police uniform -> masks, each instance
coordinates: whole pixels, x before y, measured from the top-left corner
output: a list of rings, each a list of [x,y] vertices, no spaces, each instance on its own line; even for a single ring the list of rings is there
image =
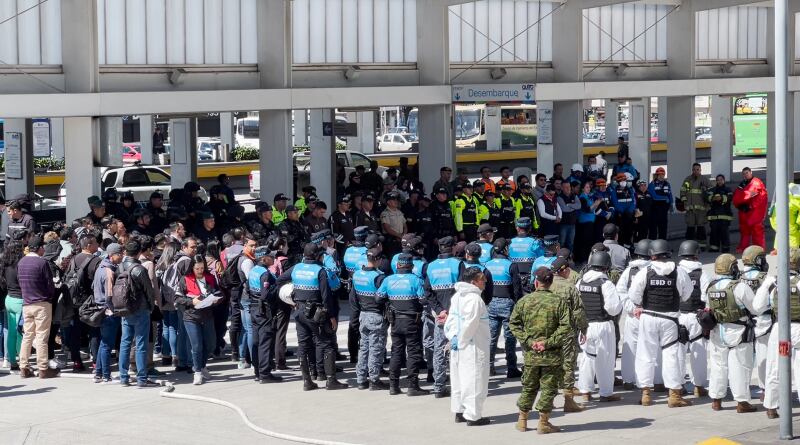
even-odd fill
[[[386,350],[387,331],[388,325],[384,317],[385,308],[384,303],[378,301],[378,290],[384,278],[384,274],[372,267],[365,267],[353,273],[350,294],[350,302],[354,313],[358,314],[361,339],[356,370],[357,381],[359,385],[372,384],[374,389],[380,389],[378,382]]]
[[[493,279],[493,296],[487,308],[489,316],[490,330],[490,374],[494,375],[494,360],[501,328],[503,329],[505,342],[505,352],[507,368],[507,374],[518,374],[516,349],[517,341],[510,329],[508,323],[516,301],[522,298],[523,294],[521,277],[518,269],[518,265],[510,261],[507,256],[498,253],[484,265],[491,272]]]
[[[433,236],[437,239],[453,236],[456,236],[456,228],[453,216],[453,205],[451,201],[446,201],[442,202],[437,200],[431,204],[431,215],[434,232],[433,231]]]
[[[540,241],[530,236],[518,236],[511,239],[508,249],[508,256],[512,263],[516,263],[523,280],[523,292],[527,292],[532,286],[532,282],[530,279],[532,263],[538,258],[543,255],[543,248]],[[531,223],[529,219],[521,218],[517,221],[517,227],[526,227],[530,228]]]
[[[455,291],[454,287],[464,266],[462,262],[448,253],[443,253],[435,260],[428,264],[425,282],[426,297],[431,312],[434,317],[438,317],[440,313],[449,311],[450,300]],[[434,393],[443,394],[447,393],[445,386],[448,365],[447,356],[449,345],[443,331],[444,319],[436,321],[434,332],[434,350],[433,363]],[[440,246],[445,247],[453,245],[453,239],[448,237],[440,241]]]
[[[480,222],[478,208],[479,208],[478,199],[473,195],[468,196],[464,193],[454,199],[453,214],[455,228],[458,233],[463,233],[463,239],[468,243],[477,239],[477,230]]]
[[[342,262],[348,277],[352,278],[353,274],[367,264],[367,248],[364,244],[364,241],[368,235],[368,229],[365,225],[354,228],[354,235],[355,239],[345,251],[342,258]],[[350,355],[350,362],[355,363],[358,357],[360,337],[359,314],[355,309],[351,314],[350,321],[348,325],[348,351]]]
[[[423,359],[422,344],[422,317],[423,306],[422,302],[426,293],[421,279],[408,271],[410,256],[405,256],[401,259],[404,269],[400,273],[386,277],[378,290],[378,301],[388,300],[391,326],[392,350],[390,362],[390,387],[391,394],[398,394],[402,359],[406,358],[409,382],[409,395],[422,395],[423,391],[416,393],[419,388],[418,380],[419,364]]]
[[[253,346],[251,356],[253,370],[257,378],[264,381],[280,380],[271,374],[271,364],[274,359],[275,342],[274,321],[273,315],[275,312],[277,303],[273,289],[276,279],[268,269],[262,264],[258,264],[248,272],[247,281],[247,290],[250,295],[250,312],[252,323]],[[266,248],[262,247],[256,250],[256,258],[262,258],[266,253]]]
[[[515,220],[517,220],[517,210],[516,199],[512,197],[506,197],[502,195],[496,200],[496,204],[499,208],[500,212],[498,226],[498,231],[504,238],[512,238],[516,232],[515,229]]]

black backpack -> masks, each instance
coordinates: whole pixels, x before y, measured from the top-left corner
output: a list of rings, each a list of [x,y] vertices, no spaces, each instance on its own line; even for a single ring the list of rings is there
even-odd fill
[[[111,301],[116,315],[124,316],[134,312],[139,309],[141,305],[141,301],[144,296],[134,290],[132,281],[131,272],[141,265],[133,265],[130,269],[121,264],[116,276],[112,290]]]
[[[93,298],[93,293],[91,286],[87,286],[88,281],[87,272],[92,264],[97,265],[102,259],[98,257],[93,257],[86,260],[82,266],[77,267],[74,261],[71,264],[69,269],[66,274],[64,283],[71,299],[74,308],[79,309],[87,298]]]
[[[235,289],[241,287],[243,283],[239,274],[239,264],[242,254],[240,254],[228,261],[228,262],[219,279],[219,286],[224,289],[229,290]]]

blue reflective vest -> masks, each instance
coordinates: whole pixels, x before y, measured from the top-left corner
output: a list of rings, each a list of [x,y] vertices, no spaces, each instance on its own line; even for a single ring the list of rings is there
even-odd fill
[[[555,256],[543,256],[536,259],[531,267],[531,271],[534,272],[540,267],[545,267],[549,269],[554,262],[558,258]]]
[[[519,237],[519,236],[512,239],[510,244],[508,257],[512,262],[520,264],[520,273],[528,273],[530,270],[530,265],[539,257],[543,255],[543,249],[540,241],[531,237]]]
[[[433,291],[453,289],[455,284],[458,280],[461,261],[453,256],[448,258],[439,258],[428,264],[427,273],[427,277]]]
[[[256,299],[261,299],[262,285],[261,278],[264,273],[269,273],[269,270],[262,265],[259,264],[252,268],[249,273],[247,279],[247,285],[251,298]]]
[[[291,276],[294,289],[295,301],[304,301],[321,302],[321,296],[319,290],[320,285],[319,280],[319,272],[324,268],[320,265],[315,263],[298,263],[292,269]]]
[[[494,286],[512,286],[512,279],[510,270],[513,263],[509,259],[503,258],[495,258],[486,263],[485,267],[491,272]]]
[[[487,242],[480,242],[477,244],[481,247],[482,251],[479,261],[480,263],[485,264],[491,260],[491,253],[493,245]]]
[[[366,257],[367,249],[365,246],[351,246],[346,249],[343,258],[343,262],[347,271],[351,274],[358,270],[367,263]]]
[[[328,279],[328,283],[331,291],[335,291],[341,288],[341,281],[339,277],[340,270],[336,260],[332,255],[325,253],[323,259],[323,265],[327,271]]]
[[[422,273],[423,273],[424,265],[426,264],[425,260],[416,258],[413,261],[413,266],[412,273],[416,275],[421,278],[423,278]],[[398,253],[393,256],[390,263],[393,274],[397,274],[397,264],[399,257],[402,253]]]
[[[384,279],[378,291],[379,296],[388,299],[390,305],[394,311],[403,314],[420,314],[423,310],[422,300],[425,294],[423,283],[419,277],[410,273],[402,273],[389,276]]]
[[[378,288],[376,285],[376,279],[383,274],[375,269],[362,269],[357,271],[353,274],[352,281],[353,289],[355,293],[362,311],[367,312],[371,312],[382,313],[380,305],[375,301],[378,294]]]

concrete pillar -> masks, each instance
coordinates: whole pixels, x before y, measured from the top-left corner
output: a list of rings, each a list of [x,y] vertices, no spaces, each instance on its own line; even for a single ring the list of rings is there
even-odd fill
[[[335,109],[313,109],[311,113],[311,132],[310,136],[311,158],[311,185],[316,188],[318,197],[328,205],[328,215],[335,208],[336,188],[336,168],[335,137],[323,136],[323,123],[335,123]]]
[[[122,160],[122,149],[123,145],[122,126],[122,118],[112,116],[110,117],[100,117],[100,165],[107,167],[120,167],[123,165]]]
[[[259,161],[261,200],[271,204],[273,196],[279,193],[284,193],[291,197],[296,193],[293,189],[293,152],[291,135],[289,131],[291,127],[291,110],[262,110],[259,114],[259,131],[261,154]]]
[[[536,151],[537,149],[536,173],[542,173],[550,177],[555,163],[554,159],[553,132],[553,101],[539,101],[537,104],[537,120],[538,134]],[[564,165],[565,171],[570,168],[571,164]],[[549,136],[544,134],[549,131]]]
[[[673,185],[691,173],[691,166],[696,160],[694,120],[694,96],[682,96],[680,97],[669,97],[667,103],[668,128],[667,175]]]
[[[650,180],[651,159],[650,142],[650,116],[651,108],[650,97],[645,97],[638,101],[629,101],[629,137],[628,142],[630,155],[634,166],[639,170],[641,179]],[[617,142],[615,138],[611,143]]]
[[[605,137],[606,145],[615,145],[618,137],[618,129],[619,101],[605,100]]]
[[[50,118],[51,143],[52,155],[53,159],[63,160],[65,156],[64,137],[64,123],[63,118]]]
[[[34,196],[33,147],[31,137],[31,119],[6,119],[4,123],[4,138],[6,150],[5,155],[5,193],[6,199],[12,199],[18,195],[23,194]]]
[[[712,139],[711,148],[711,171],[705,173],[709,173],[714,177],[720,174],[724,175],[727,180],[730,180],[732,171],[732,140],[731,136],[732,128],[732,101],[731,97],[725,96],[711,96]]]
[[[501,111],[500,107],[492,106],[487,106],[485,112],[485,117],[484,122],[486,134],[487,151],[500,151],[502,147],[501,116]]]
[[[347,137],[347,146],[348,150],[356,151],[366,154],[371,154],[375,153],[376,145],[375,132],[375,119],[374,112],[350,112],[347,117],[349,123],[355,123],[357,126],[358,137]]]
[[[452,128],[452,119],[453,107],[448,105],[442,106],[425,106],[419,107],[419,131],[420,145],[418,161],[420,165],[419,171],[420,179],[428,189],[440,178],[440,167],[447,166],[456,170],[456,155],[454,134]]]
[[[554,163],[560,163],[567,167],[577,162],[583,164],[583,147],[582,132],[583,110],[582,101],[558,101],[554,103],[553,122],[553,138],[554,146],[558,149],[554,151]],[[541,165],[541,163],[537,163],[539,172],[543,172],[552,170],[552,165]]]
[[[171,184],[173,188],[183,188],[186,182],[197,180],[197,158],[196,135],[196,119],[192,118],[181,118],[169,120],[170,132]]]
[[[309,141],[308,134],[308,128],[309,124],[308,113],[306,109],[299,110],[293,110],[292,113],[294,125],[294,135],[293,142],[294,146],[308,146]]]
[[[88,211],[87,200],[89,196],[101,194],[100,172],[98,152],[99,130],[99,119],[89,117],[71,117],[64,119],[64,137],[65,149],[70,155],[66,158],[65,176],[68,204],[66,208],[66,215],[67,221],[72,221],[85,215]]]
[[[152,115],[139,115],[140,135],[139,142],[140,140],[141,160],[143,165],[155,165],[153,153],[153,136],[154,128]]]
[[[553,29],[571,31],[558,33],[558,38],[553,39],[553,65],[555,82],[579,82],[583,80],[583,67],[582,6],[577,2],[565,2],[553,14]],[[583,101],[558,101],[554,103],[553,114],[553,143],[555,148],[553,159],[553,163],[561,163],[567,168],[577,162],[583,163],[582,123],[583,119]],[[537,161],[537,168],[539,172],[551,172],[553,165],[543,165],[544,161]]]
[[[99,77],[97,33],[97,0],[70,0],[63,3],[61,10],[61,19],[62,65],[65,81],[65,89],[67,93],[90,93],[99,91]]]
[[[658,131],[658,139],[660,143],[666,141],[668,120],[667,111],[667,97],[659,97],[657,106],[658,116],[658,121],[657,125]]]
[[[220,149],[227,145],[232,150],[235,146],[235,133],[233,112],[221,112],[219,116],[220,122],[220,140],[221,144]],[[222,156],[220,152],[220,160]]]
[[[793,162],[792,162],[794,171],[800,171],[800,153],[796,152],[800,149],[800,131],[795,130],[793,124],[789,124],[788,129],[792,135],[790,141],[792,145],[790,146],[789,155],[792,156]],[[793,105],[792,110],[793,114],[791,122],[794,123],[800,116],[800,93],[796,92],[792,93],[793,98]]]

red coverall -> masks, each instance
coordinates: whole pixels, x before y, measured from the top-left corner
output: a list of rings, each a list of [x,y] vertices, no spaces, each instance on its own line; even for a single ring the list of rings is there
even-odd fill
[[[741,236],[737,251],[740,252],[751,245],[756,245],[766,248],[765,241],[764,227],[763,223],[768,209],[768,199],[766,187],[763,182],[758,178],[754,177],[748,182],[743,181],[734,192],[733,197],[733,204],[738,210],[739,225]]]

